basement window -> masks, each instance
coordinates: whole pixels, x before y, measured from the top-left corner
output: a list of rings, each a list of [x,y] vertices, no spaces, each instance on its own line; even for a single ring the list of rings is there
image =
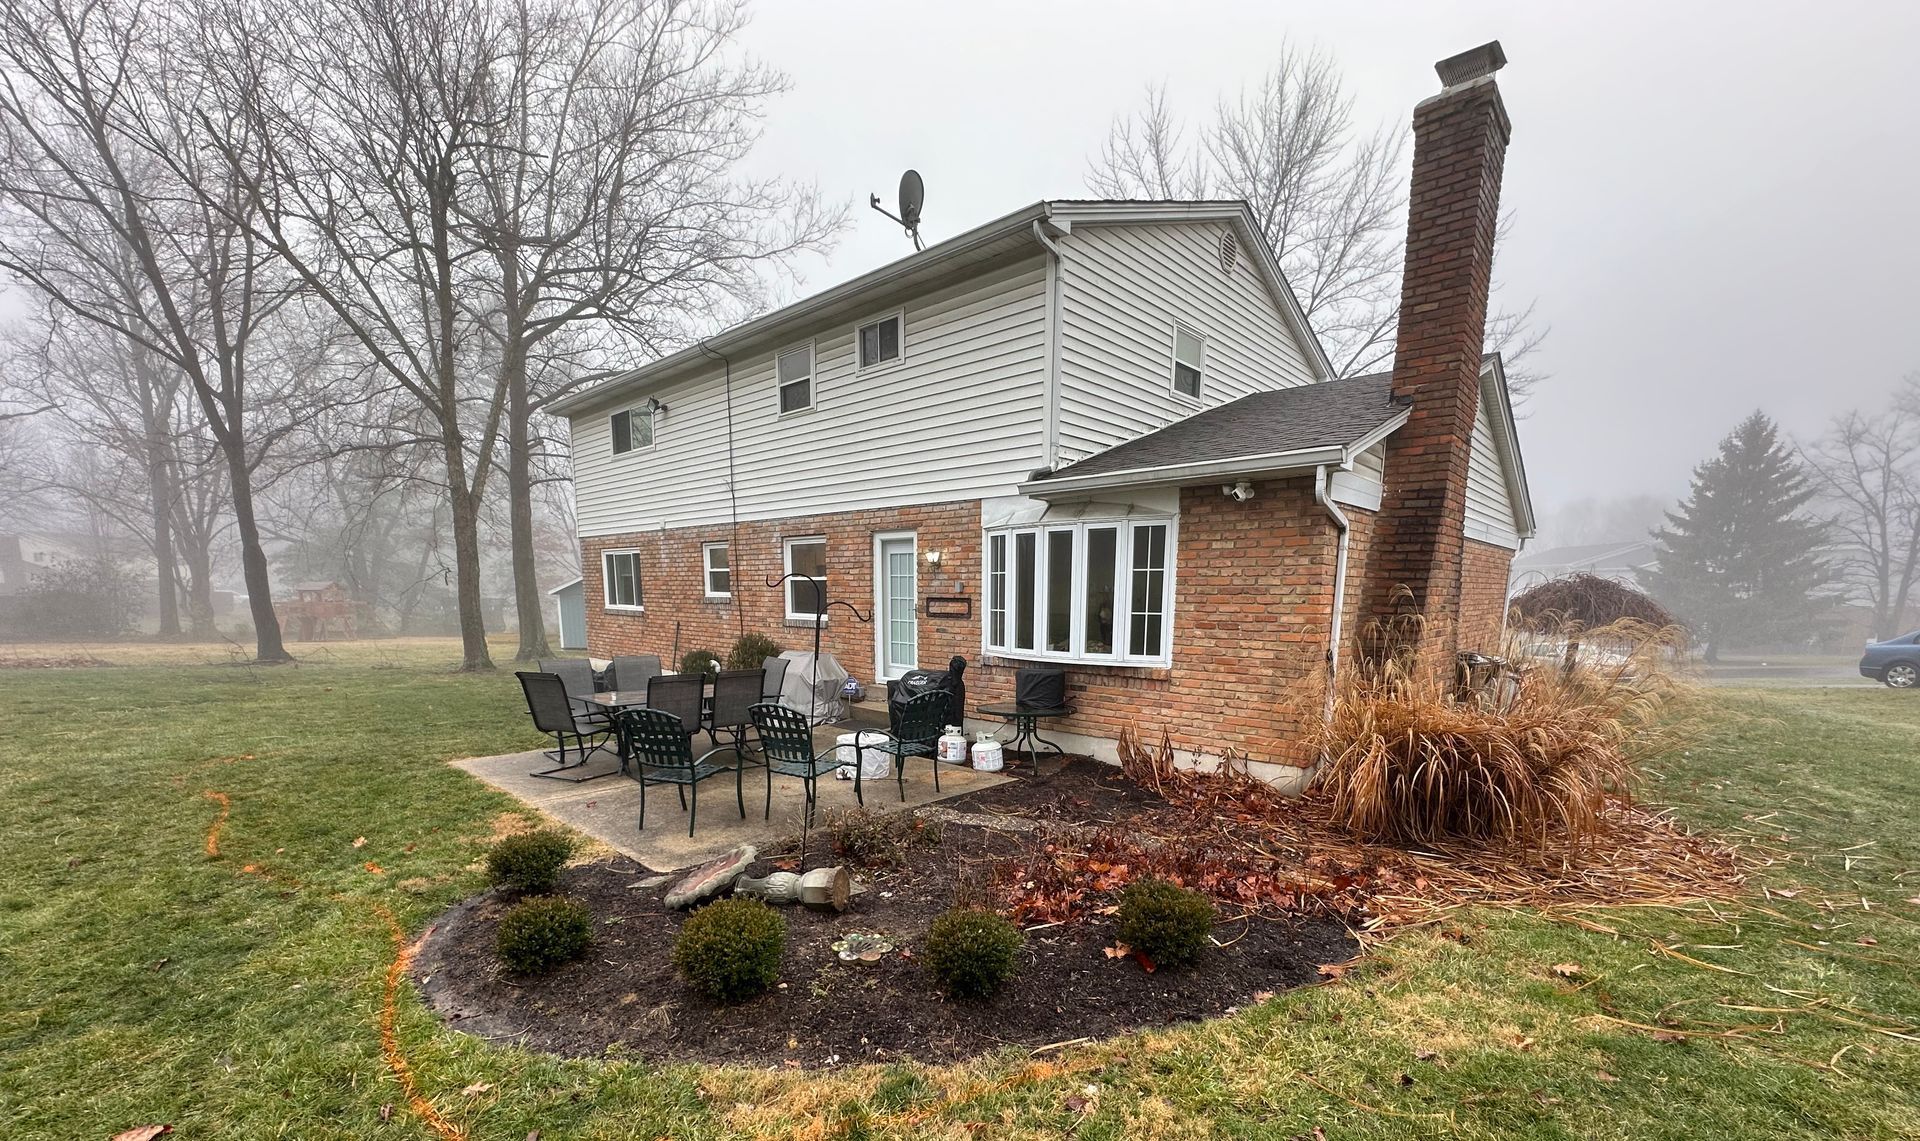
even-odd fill
[[[1021,658],[1148,666],[1169,664],[1174,537],[1171,519],[1092,521],[991,530],[986,537],[986,648],[991,652]]]
[[[786,581],[786,619],[824,624],[826,601],[831,598],[827,591],[826,540],[823,536],[787,540],[784,545],[785,571],[790,576]]]
[[[639,556],[638,551],[608,551],[603,554],[603,577],[605,606],[609,609],[643,610]]]
[[[653,414],[651,408],[644,406],[615,412],[611,418],[612,451],[615,455],[648,448],[653,444]]]
[[[1172,387],[1178,393],[1197,398],[1200,394],[1204,372],[1205,338],[1200,334],[1176,322],[1174,329],[1172,373]]]
[[[858,368],[862,370],[898,361],[903,356],[903,323],[901,314],[896,313],[860,326],[857,332]]]
[[[707,599],[726,600],[731,598],[730,550],[726,542],[703,544],[703,560],[704,594]]]

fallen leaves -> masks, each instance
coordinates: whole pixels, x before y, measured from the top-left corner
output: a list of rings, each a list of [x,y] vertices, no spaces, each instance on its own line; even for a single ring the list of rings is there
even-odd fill
[[[1553,974],[1566,979],[1577,979],[1583,974],[1583,968],[1577,962],[1563,962],[1552,965],[1549,969]]]
[[[1351,968],[1357,960],[1351,960],[1345,963],[1329,964],[1322,964],[1317,969],[1320,977],[1330,980],[1337,980],[1343,977]]]
[[[153,1141],[153,1139],[174,1132],[170,1124],[138,1126],[116,1133],[110,1141]]]
[[[352,842],[352,847],[356,849],[364,847],[368,842],[366,836],[357,836]]]
[[[465,1096],[476,1096],[486,1093],[494,1088],[492,1083],[477,1081],[463,1088],[461,1092]]]

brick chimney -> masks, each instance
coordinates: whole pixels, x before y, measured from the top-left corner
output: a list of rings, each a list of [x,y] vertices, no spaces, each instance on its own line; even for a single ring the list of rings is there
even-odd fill
[[[1410,421],[1389,439],[1383,500],[1367,576],[1368,612],[1377,619],[1418,612],[1425,620],[1418,650],[1421,662],[1446,669],[1458,648],[1458,638],[1469,451],[1479,400],[1479,382],[1502,171],[1511,127],[1493,76],[1506,62],[1497,40],[1437,63],[1443,91],[1417,104],[1413,118],[1414,149],[1401,309],[1392,380],[1394,397],[1413,403]]]

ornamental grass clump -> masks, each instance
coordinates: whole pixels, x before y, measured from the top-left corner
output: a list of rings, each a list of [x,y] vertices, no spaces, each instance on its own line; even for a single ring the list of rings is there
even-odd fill
[[[1329,799],[1332,821],[1361,838],[1403,845],[1516,844],[1541,849],[1573,849],[1596,837],[1607,824],[1609,800],[1630,798],[1640,759],[1670,746],[1674,735],[1664,712],[1681,691],[1664,669],[1671,649],[1665,632],[1622,625],[1608,630],[1611,645],[1628,647],[1602,656],[1561,656],[1528,664],[1523,646],[1508,657],[1520,670],[1479,693],[1464,693],[1399,661],[1346,675],[1314,742],[1324,758],[1318,791]]]
[[[553,829],[541,829],[505,837],[496,843],[487,855],[487,870],[490,883],[527,894],[543,894],[553,891],[557,884],[560,871],[574,851],[574,842],[568,834]]]
[[[558,896],[543,896],[524,900],[509,910],[503,918],[497,933],[496,949],[501,962],[513,973],[527,975],[543,974],[584,955],[591,941],[592,913],[580,902]]]
[[[1005,918],[987,911],[955,908],[938,917],[929,928],[923,958],[940,989],[950,997],[960,999],[986,998],[999,991],[1015,971],[1017,955],[1024,941],[1021,932]]]
[[[707,905],[694,912],[683,925],[672,950],[672,962],[679,973],[697,991],[716,1002],[740,1002],[770,988],[777,980],[786,937],[785,919],[775,910],[757,899],[734,897]]]
[[[1121,892],[1116,937],[1128,948],[1150,960],[1153,967],[1181,967],[1198,962],[1207,947],[1214,918],[1214,905],[1208,897],[1163,879],[1144,878],[1128,884]]]

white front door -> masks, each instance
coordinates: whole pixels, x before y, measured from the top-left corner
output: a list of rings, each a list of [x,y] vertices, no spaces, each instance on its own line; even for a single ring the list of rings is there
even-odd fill
[[[918,666],[917,621],[917,552],[915,534],[909,532],[881,535],[876,538],[876,615],[877,659],[880,680],[896,679]]]

